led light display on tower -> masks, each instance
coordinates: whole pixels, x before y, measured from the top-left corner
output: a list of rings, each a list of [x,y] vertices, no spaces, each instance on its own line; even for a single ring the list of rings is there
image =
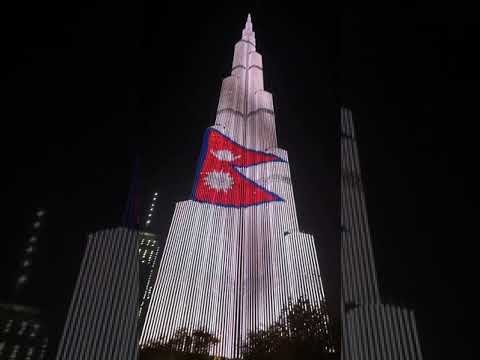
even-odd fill
[[[283,161],[280,157],[263,152],[245,148],[214,129],[207,129],[199,164],[199,170],[197,174],[193,192],[193,200],[223,206],[246,207],[274,201],[282,201],[279,196],[267,190],[242,174],[240,169],[274,161]]]
[[[266,328],[274,322],[289,299],[295,300],[302,296],[309,299],[312,304],[320,304],[324,296],[313,236],[300,232],[298,225],[287,152],[277,146],[274,109],[272,95],[263,89],[263,74],[262,57],[255,49],[255,36],[249,14],[241,39],[235,45],[231,75],[223,80],[215,123],[207,129],[198,162],[191,199],[177,203],[161,260],[140,340],[140,346],[168,341],[178,329],[185,328],[189,331],[201,328],[215,335],[221,341],[212,349],[212,354],[231,358],[240,356],[240,346],[249,332]]]

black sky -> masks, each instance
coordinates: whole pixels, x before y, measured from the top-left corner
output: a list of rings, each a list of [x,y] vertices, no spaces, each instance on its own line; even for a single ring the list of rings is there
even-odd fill
[[[415,308],[425,359],[469,358],[473,336],[469,335],[470,311],[473,304],[474,240],[468,231],[475,227],[467,175],[475,170],[475,121],[479,74],[477,68],[475,22],[468,22],[467,11],[425,6],[402,8],[389,5],[378,7],[335,5],[310,6],[290,2],[289,6],[260,2],[240,6],[224,3],[206,5],[152,1],[71,1],[15,3],[1,10],[3,68],[1,77],[2,171],[6,183],[2,217],[6,231],[1,256],[1,284],[8,283],[35,207],[42,206],[49,210],[48,235],[41,244],[36,275],[28,301],[45,308],[51,319],[54,344],[58,337],[79,266],[86,233],[119,223],[124,208],[134,156],[140,154],[142,199],[158,190],[160,202],[153,228],[165,236],[172,214],[174,202],[185,199],[190,192],[204,128],[213,123],[222,78],[229,74],[234,44],[239,38],[247,13],[251,11],[257,38],[257,49],[264,57],[265,88],[274,94],[279,145],[288,150],[301,230],[315,235],[329,303],[337,312],[339,299],[339,119],[338,106],[345,103],[355,113],[378,272],[384,301]],[[8,286],[1,286],[2,298],[8,296]]]

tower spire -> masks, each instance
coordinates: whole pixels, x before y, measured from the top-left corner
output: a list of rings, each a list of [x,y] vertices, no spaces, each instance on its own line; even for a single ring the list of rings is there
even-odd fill
[[[248,14],[245,26],[245,30],[252,31],[253,29],[252,27],[251,16],[249,12]]]

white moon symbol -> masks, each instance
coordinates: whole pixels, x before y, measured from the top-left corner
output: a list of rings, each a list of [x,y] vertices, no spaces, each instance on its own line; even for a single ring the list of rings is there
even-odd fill
[[[241,156],[234,156],[234,154],[229,150],[221,149],[223,150],[212,151],[214,150],[211,151],[212,153],[217,159],[225,161],[232,161],[240,157]]]

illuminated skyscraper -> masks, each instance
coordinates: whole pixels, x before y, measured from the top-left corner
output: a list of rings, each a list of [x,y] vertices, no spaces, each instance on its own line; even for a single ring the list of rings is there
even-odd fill
[[[56,360],[113,359],[131,360],[136,358],[138,351],[138,335],[139,273],[138,250],[138,232],[130,229],[118,227],[111,229],[99,231],[89,235],[85,251],[60,342]]]
[[[57,359],[136,359],[138,351],[138,339],[140,326],[143,322],[153,286],[152,278],[161,246],[158,236],[148,231],[158,194],[155,193],[143,224],[140,223],[139,209],[139,162],[137,157],[134,164],[131,183],[122,218],[123,227],[103,230],[89,235],[86,248],[58,350]]]
[[[324,296],[313,236],[301,232],[298,226],[287,152],[277,146],[274,109],[271,93],[264,91],[262,57],[255,49],[255,36],[249,14],[241,39],[235,45],[231,75],[223,80],[215,123],[206,130],[190,199],[177,203],[157,276],[140,341],[141,347],[159,341],[168,341],[177,329],[185,327],[189,331],[202,327],[220,339],[212,352],[216,355],[235,357],[239,355],[239,348],[249,332],[267,327],[275,321],[289,298],[295,300],[301,296],[308,298],[314,304],[319,304]]]
[[[342,310],[342,344],[341,355],[343,360],[353,360],[357,359],[380,360],[390,359],[403,360],[421,360],[422,358],[413,311],[396,306],[383,304],[381,300],[378,287],[364,192],[361,175],[358,151],[351,111],[343,108],[341,112],[341,223],[342,227],[341,242]]]

